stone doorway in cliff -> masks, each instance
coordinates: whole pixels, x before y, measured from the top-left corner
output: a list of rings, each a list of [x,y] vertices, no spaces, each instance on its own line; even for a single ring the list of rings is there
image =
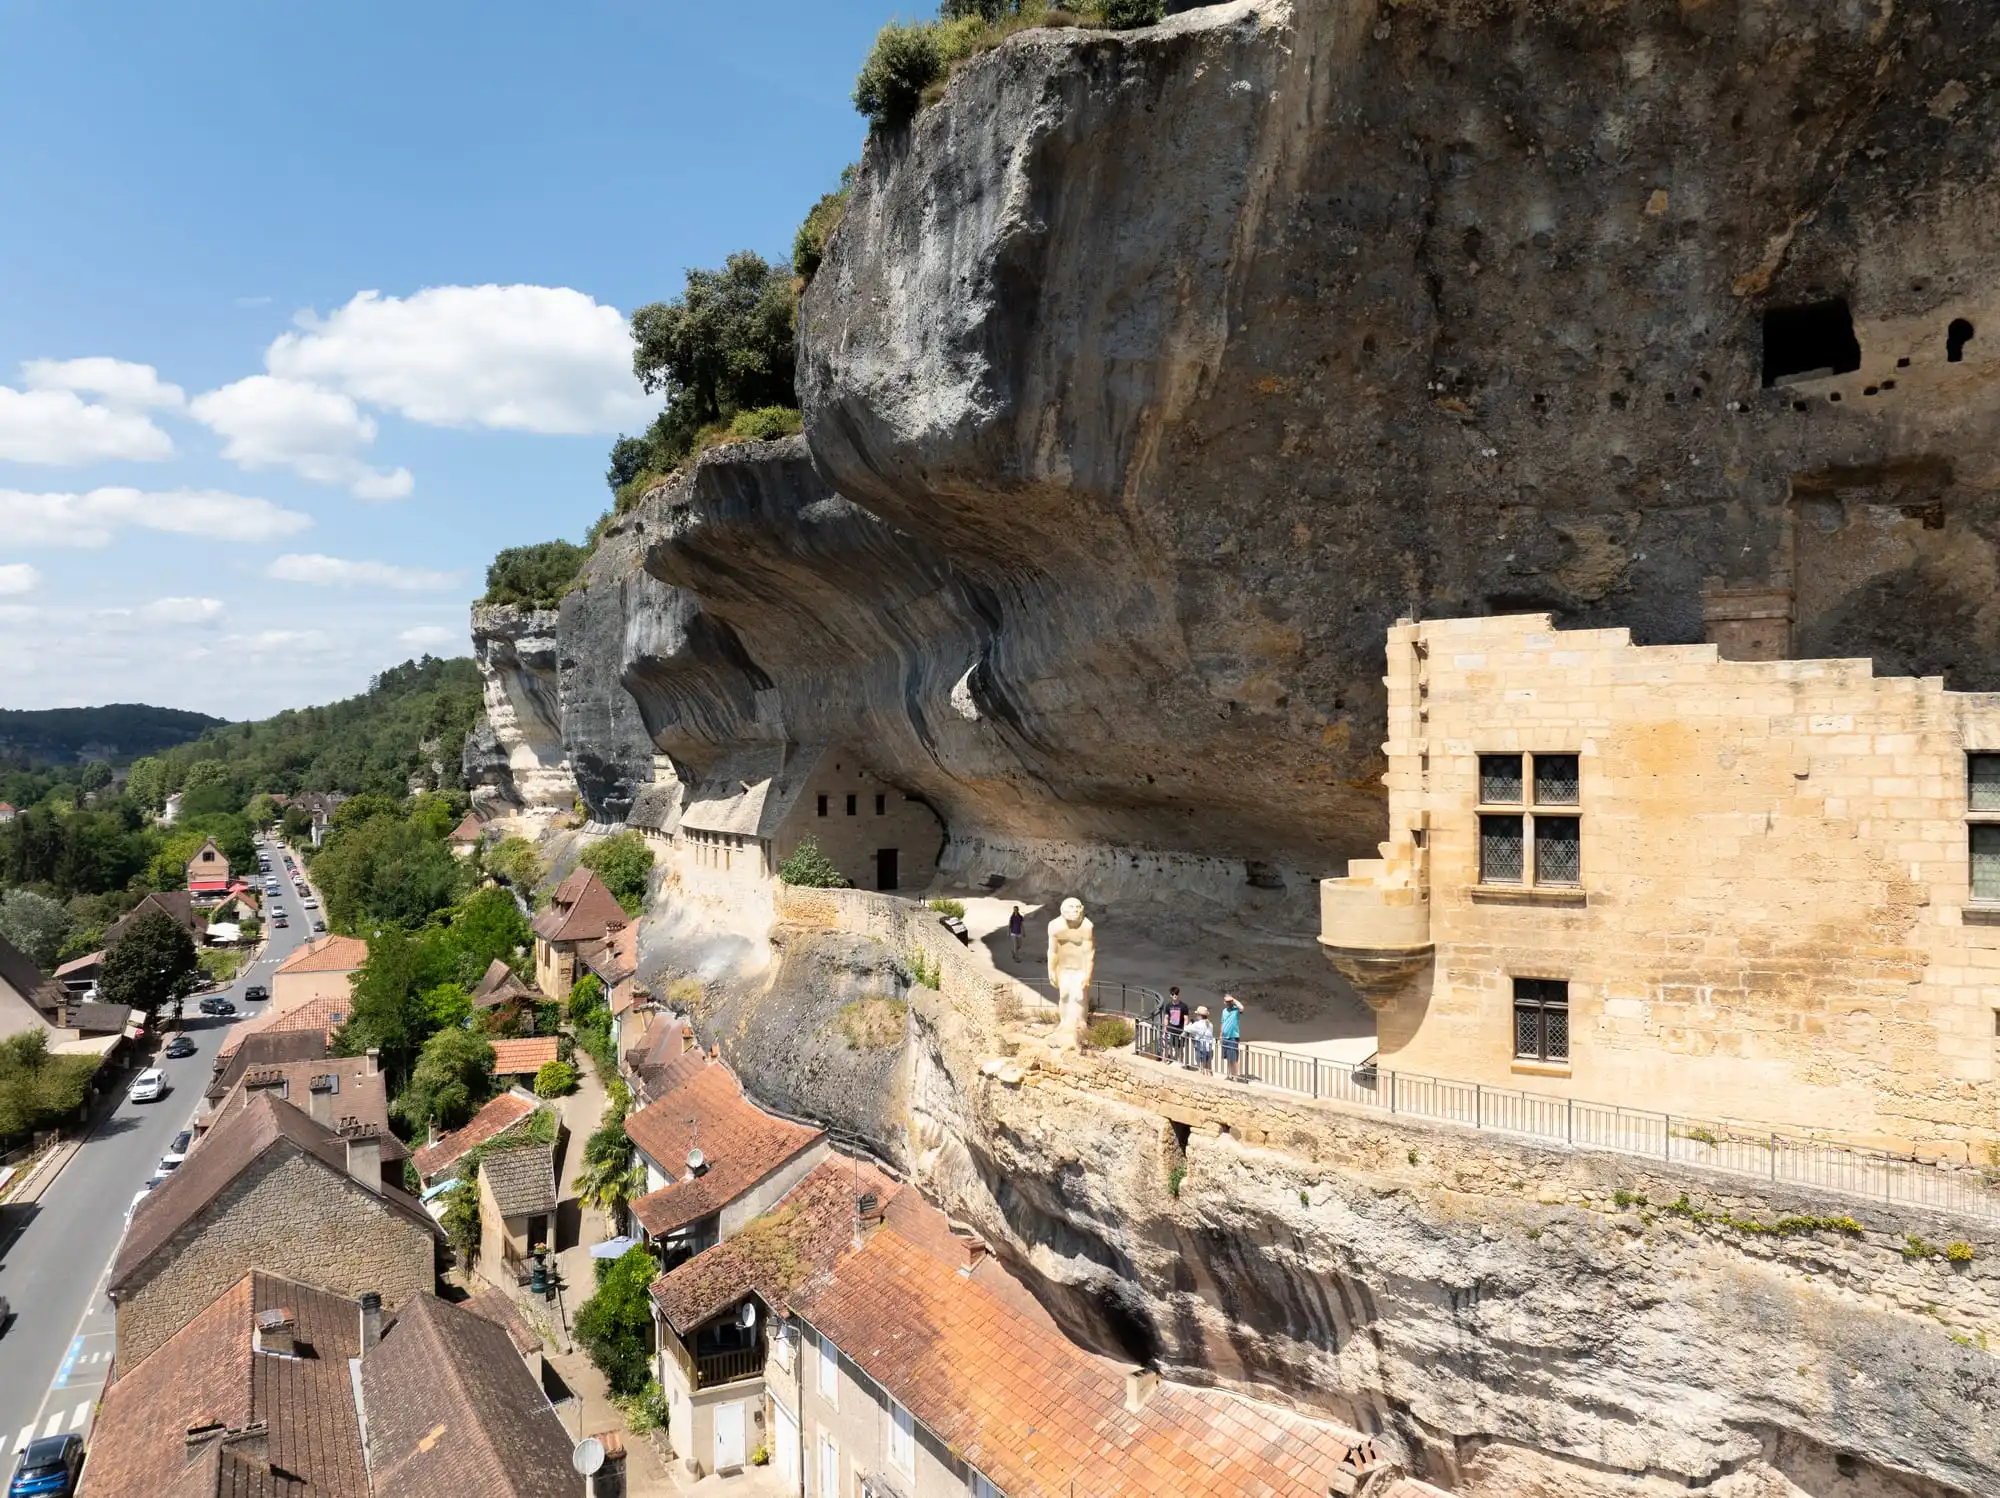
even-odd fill
[[[1860,367],[1861,353],[1847,301],[1836,299],[1802,305],[1766,309],[1763,318],[1762,385],[1768,387],[1854,371]]]
[[[877,888],[881,891],[893,891],[899,888],[899,850],[894,848],[878,849],[876,856]]]

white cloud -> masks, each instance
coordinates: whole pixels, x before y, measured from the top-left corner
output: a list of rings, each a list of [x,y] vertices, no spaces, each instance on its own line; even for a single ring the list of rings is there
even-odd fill
[[[399,642],[414,648],[431,649],[464,640],[464,632],[443,626],[425,625],[404,630],[398,635]]]
[[[40,573],[32,565],[16,563],[0,565],[0,596],[17,596],[34,591],[41,583]]]
[[[334,650],[336,642],[325,630],[293,630],[271,629],[244,635],[233,635],[225,638],[225,644],[240,647],[254,657],[276,653],[293,653],[316,654]]]
[[[154,461],[172,456],[172,438],[142,413],[89,404],[68,389],[17,390],[0,385],[0,460],[59,466],[75,466],[104,461]]]
[[[221,600],[205,597],[180,596],[161,598],[139,610],[138,617],[148,623],[167,625],[186,625],[207,624],[219,621],[225,615],[225,606]]]
[[[414,480],[405,467],[386,473],[370,468],[357,454],[374,442],[378,426],[348,396],[289,379],[258,374],[198,396],[190,404],[190,414],[226,439],[223,456],[249,471],[283,466],[311,481],[345,486],[363,500],[391,500],[409,495]]]
[[[287,554],[274,559],[266,569],[266,576],[274,580],[317,586],[377,586],[406,591],[450,589],[458,582],[455,574],[372,561],[354,561],[318,554]]]
[[[31,360],[22,365],[25,384],[35,391],[64,391],[98,395],[106,406],[122,410],[141,410],[154,407],[179,408],[186,402],[181,387],[161,381],[155,367],[101,356],[65,360]]]
[[[266,542],[295,534],[313,525],[310,517],[261,499],[216,491],[181,490],[152,492],[109,486],[84,493],[35,493],[0,488],[0,535],[13,545],[93,549],[107,546],[120,531],[135,528],[175,534],[200,535],[219,541]]]
[[[523,285],[430,287],[403,299],[365,290],[324,319],[311,312],[299,314],[299,330],[279,336],[266,353],[266,366],[276,376],[330,387],[419,423],[451,427],[480,427],[555,434],[607,433],[645,423],[654,411],[631,372],[631,338],[622,313],[570,288]]]

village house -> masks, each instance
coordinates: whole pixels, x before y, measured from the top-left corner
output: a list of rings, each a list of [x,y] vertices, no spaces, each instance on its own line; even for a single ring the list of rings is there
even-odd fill
[[[230,864],[212,837],[206,839],[186,865],[186,890],[195,895],[222,895],[230,888]]]
[[[410,1156],[407,1147],[391,1131],[387,1082],[375,1051],[356,1057],[305,1056],[249,1063],[240,1048],[224,1067],[222,1075],[235,1074],[222,1096],[193,1121],[198,1139],[259,1096],[274,1097],[304,1111],[311,1119],[340,1135],[372,1134],[379,1139],[382,1183],[399,1187],[403,1180],[402,1162]],[[264,1052],[302,1050],[319,1037],[310,1032],[291,1031],[255,1037],[249,1044]]]
[[[234,1091],[249,1071],[281,1063],[319,1060],[327,1055],[326,1032],[308,1028],[263,1030],[239,1037],[234,1048],[218,1055],[214,1063],[210,1081],[204,1093],[204,1106],[211,1114]]]
[[[661,863],[670,862],[685,789],[669,762],[656,767],[654,781],[639,788],[626,818],[626,826],[639,832],[647,846],[653,849]]]
[[[461,859],[470,859],[477,850],[483,837],[483,827],[475,813],[469,812],[449,835],[448,842],[454,854]]]
[[[292,1275],[343,1293],[378,1292],[391,1308],[434,1285],[439,1236],[435,1225],[414,1198],[383,1181],[381,1133],[371,1131],[337,1132],[266,1092],[225,1113],[170,1175],[137,1205],[112,1267],[106,1288],[116,1308],[119,1367],[128,1369],[143,1361],[236,1281],[248,1263]]]
[[[586,1483],[571,1467],[572,1441],[512,1338],[511,1330],[474,1301],[455,1307],[427,1293],[410,1298],[391,1318],[373,1292],[355,1298],[261,1269],[242,1273],[171,1338],[141,1360],[119,1347],[120,1376],[106,1391],[95,1422],[80,1492],[91,1498],[246,1498],[250,1495],[298,1494],[321,1498],[583,1498]]]
[[[18,814],[17,808],[8,802],[0,801],[0,827],[12,822]]]
[[[366,940],[329,933],[295,948],[275,971],[271,979],[269,1009],[279,1014],[322,998],[334,998],[346,1003],[351,997],[351,978],[367,961],[368,951]]]
[[[195,910],[192,892],[185,890],[149,892],[132,910],[105,929],[103,943],[106,950],[115,945],[132,923],[141,916],[154,911],[164,914],[187,929],[191,937],[199,944],[205,927],[205,919]]]
[[[496,1138],[522,1124],[543,1105],[531,1095],[518,1089],[509,1089],[492,1098],[462,1127],[432,1140],[414,1153],[412,1161],[425,1188],[454,1174],[459,1163],[469,1151]]]
[[[1635,647],[1624,629],[1558,631],[1541,615],[1401,623],[1389,631],[1388,841],[1322,888],[1322,946],[1376,1011],[1381,1067],[1510,1089],[1553,1100],[1621,1102],[1670,1114],[1686,1129],[1704,1118],[1840,1131],[1849,1140],[1984,1162],[2000,1130],[2000,696],[1948,692],[1940,679],[1876,678],[1868,660],[1726,660],[1715,645]]]
[[[521,1033],[532,1035],[535,1029],[536,993],[516,976],[505,961],[497,958],[492,960],[470,997],[473,1010],[480,1015],[485,1026],[490,1029],[518,1029]]]
[[[494,1054],[494,1076],[503,1081],[512,1078],[525,1078],[530,1084],[542,1066],[559,1059],[559,1037],[550,1036],[514,1038],[495,1038],[491,1040]]]
[[[704,1055],[693,1049],[688,1023],[682,1016],[651,1006],[627,1015],[619,1057],[621,1074],[641,1106],[657,1100],[707,1061]],[[691,1065],[685,1070],[677,1070],[677,1064],[687,1058]]]
[[[612,1020],[612,1038],[614,1050],[620,1045],[624,1019],[648,1000],[637,983],[638,928],[635,922],[609,924],[604,939],[579,946],[578,960],[603,986]]]
[[[559,1002],[565,1000],[580,974],[579,947],[603,941],[613,924],[622,925],[629,919],[605,884],[592,871],[579,867],[564,878],[552,894],[548,905],[531,923],[535,939],[535,984],[542,994]]]
[[[102,1061],[120,1050],[128,1036],[138,1034],[142,1015],[128,1007],[97,1002],[53,978],[45,977],[28,957],[0,936],[0,1040],[19,1033],[38,1032],[44,1036],[51,1054],[95,1057]]]
[[[43,975],[28,957],[0,935],[0,1040],[25,1032],[39,1032],[52,1041],[56,1039],[53,1017],[64,996],[61,985]]]
[[[626,1118],[623,1126],[647,1172],[648,1192],[632,1203],[632,1217],[667,1269],[733,1235],[744,1223],[764,1212],[824,1158],[829,1148],[824,1131],[771,1116],[745,1098],[735,1074],[721,1062],[704,1060],[689,1064],[680,1083]]]
[[[554,1149],[552,1145],[509,1141],[505,1147],[490,1150],[481,1157],[477,1172],[481,1239],[475,1271],[494,1285],[506,1288],[525,1283],[528,1277],[533,1250],[544,1245],[555,1252],[555,1215],[558,1197],[554,1171]]]
[[[351,995],[344,992],[307,1000],[289,1008],[278,1007],[275,1000],[263,1005],[262,1011],[230,1026],[218,1048],[218,1061],[228,1061],[254,1036],[304,1032],[317,1036],[317,1054],[325,1054],[330,1047],[332,1033],[344,1023],[351,1008]]]
[[[651,1290],[658,1330],[657,1376],[672,1408],[667,1432],[677,1454],[695,1474],[742,1467],[748,1451],[771,1440],[766,1373],[773,1363],[772,1334],[783,1325],[793,1294],[850,1250],[862,1223],[876,1223],[899,1184],[869,1163],[828,1155],[773,1207],[726,1241],[709,1248],[656,1279]],[[796,1481],[796,1439],[790,1479]]]
[[[856,888],[887,891],[923,889],[934,879],[946,831],[929,804],[902,792],[870,771],[852,751],[838,748],[774,745],[724,756],[690,794],[674,836],[676,874],[684,891],[723,902],[768,901],[768,885],[785,859],[808,837]]]

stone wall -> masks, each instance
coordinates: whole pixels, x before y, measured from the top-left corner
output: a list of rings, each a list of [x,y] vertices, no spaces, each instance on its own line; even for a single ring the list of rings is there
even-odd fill
[[[1838,1131],[1845,1138],[1987,1162],[2000,1133],[1999,905],[1972,898],[1968,850],[1968,752],[2000,747],[2000,697],[1947,692],[1938,679],[1876,678],[1865,661],[1718,661],[1715,646],[1633,647],[1625,630],[1555,632],[1544,615],[1401,624],[1390,632],[1390,866],[1418,869],[1436,961],[1379,1011],[1384,1066],[1672,1112]],[[1581,813],[1581,883],[1524,884],[1481,869],[1480,754],[1578,755],[1580,794],[1548,814]],[[1556,980],[1568,992],[1568,1060],[1553,1066],[1516,1059],[1513,978]]]
[[[253,1165],[177,1235],[116,1296],[118,1367],[130,1369],[190,1322],[252,1266],[351,1297],[378,1291],[389,1311],[436,1283],[436,1238],[372,1192],[320,1162],[285,1152],[275,1164]]]

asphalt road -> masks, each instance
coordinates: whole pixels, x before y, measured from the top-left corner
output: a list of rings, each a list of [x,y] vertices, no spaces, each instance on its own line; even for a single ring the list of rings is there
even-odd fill
[[[114,1317],[102,1288],[124,1228],[126,1211],[176,1134],[187,1126],[199,1107],[219,1046],[232,1020],[199,1016],[191,999],[183,1027],[198,1045],[196,1054],[172,1061],[158,1059],[149,1040],[142,1061],[166,1070],[170,1088],[160,1101],[144,1105],[123,1097],[31,1209],[0,1208],[0,1295],[12,1303],[13,1319],[0,1333],[0,1470],[11,1474],[18,1452],[31,1437],[71,1430],[85,1431],[110,1368]],[[282,873],[282,857],[273,857],[282,892],[266,902],[267,917],[282,909],[289,918],[288,930],[271,930],[265,952],[224,991],[248,1019],[264,1007],[244,1001],[241,991],[253,981],[269,987],[272,970],[309,934],[312,916]]]

